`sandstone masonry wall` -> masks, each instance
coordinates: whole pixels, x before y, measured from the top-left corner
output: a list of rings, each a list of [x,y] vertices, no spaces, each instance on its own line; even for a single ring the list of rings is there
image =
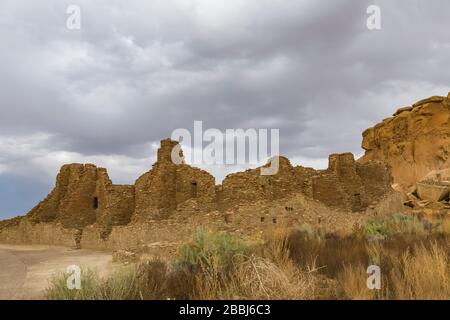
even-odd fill
[[[138,178],[134,185],[114,185],[109,178],[106,169],[90,164],[76,164],[64,165],[57,177],[55,189],[25,217],[0,223],[0,241],[18,243],[43,243],[102,249],[114,249],[139,246],[148,243],[171,243],[188,238],[198,225],[245,234],[259,234],[263,228],[273,225],[290,225],[310,219],[315,223],[326,222],[325,212],[332,212],[336,209],[340,210],[336,217],[340,215],[347,216],[343,212],[362,212],[389,193],[391,181],[388,168],[383,162],[369,161],[358,164],[350,153],[330,155],[328,170],[316,170],[299,166],[293,167],[287,158],[279,156],[279,171],[273,175],[261,175],[261,167],[228,175],[221,185],[216,186],[214,177],[205,171],[185,164],[178,142],[162,139],[156,162],[149,171]],[[180,161],[176,163],[171,161],[174,150]],[[356,218],[350,214],[349,218]]]
[[[273,175],[261,175],[260,168],[254,169],[228,175],[223,181],[222,185],[218,193],[219,205],[222,210],[227,210],[242,204],[264,199],[273,200],[284,197],[293,192],[300,190],[299,182],[296,178],[296,173],[289,160],[284,157],[279,157],[279,169],[277,174]]]
[[[312,179],[313,198],[318,200],[330,206],[335,206],[353,211],[363,211],[370,205],[381,199],[385,194],[389,192],[392,181],[389,169],[384,163],[371,161],[364,164],[357,163],[351,153],[346,153],[342,154],[334,154],[329,156],[329,165],[328,169],[320,173]]]
[[[64,228],[61,224],[47,223],[40,223],[34,224],[26,220],[22,220],[19,224],[6,228],[0,229],[0,242],[14,244],[37,244],[52,245],[65,246],[74,248],[78,248],[80,237],[79,230],[70,228]]]
[[[144,174],[136,180],[135,187],[135,215],[137,219],[163,219],[168,217],[176,210],[178,205],[190,199],[195,199],[212,207],[215,200],[215,178],[207,172],[203,170],[189,166],[183,163],[179,164],[172,163],[171,155],[173,148],[177,147],[178,143],[170,140],[162,140],[161,147],[158,151],[158,159],[150,171]]]

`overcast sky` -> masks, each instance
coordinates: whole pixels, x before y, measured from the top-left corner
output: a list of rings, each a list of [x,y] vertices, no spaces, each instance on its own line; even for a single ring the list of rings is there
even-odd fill
[[[127,0],[70,0],[0,0],[0,218],[25,213],[50,191],[60,166],[65,163],[87,162],[106,167],[114,183],[131,183],[152,165],[159,140],[170,136],[175,128],[192,129],[194,120],[202,120],[204,128],[280,128],[281,153],[289,157],[293,163],[322,168],[326,166],[328,153],[351,151],[360,157],[361,132],[393,113],[396,109],[432,95],[446,95],[450,89],[450,1],[440,0],[335,1],[299,0]],[[381,7],[381,30],[368,30],[366,9],[371,3]],[[67,8],[71,3],[81,8],[81,30],[71,30],[66,27]],[[208,168],[220,182],[224,175],[237,168]]]

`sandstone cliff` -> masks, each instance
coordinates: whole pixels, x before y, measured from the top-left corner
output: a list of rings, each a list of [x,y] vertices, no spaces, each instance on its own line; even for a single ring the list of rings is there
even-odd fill
[[[420,101],[410,106],[401,108],[394,113],[392,117],[385,119],[380,123],[363,132],[362,147],[365,151],[365,155],[358,161],[364,163],[370,160],[384,160],[391,166],[394,181],[404,187],[408,187],[419,181],[431,171],[450,168],[450,94],[446,97],[434,96]]]

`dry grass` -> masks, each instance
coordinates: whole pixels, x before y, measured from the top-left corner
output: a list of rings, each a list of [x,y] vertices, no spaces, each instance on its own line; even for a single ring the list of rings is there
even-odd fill
[[[178,258],[174,261],[168,262],[156,259],[114,275],[111,279],[102,280],[89,270],[84,281],[85,290],[81,292],[68,292],[64,287],[65,277],[55,278],[47,292],[50,299],[450,299],[450,220],[436,221],[432,228],[424,228],[417,219],[398,215],[391,218],[384,217],[370,222],[366,225],[355,229],[351,235],[344,236],[325,233],[307,226],[296,229],[276,229],[266,236],[262,243],[248,243],[224,233],[214,233],[198,230],[191,241],[181,248]],[[367,289],[367,267],[374,264],[381,268],[381,290]]]
[[[225,280],[218,277],[219,272],[215,272],[213,277],[206,277],[202,275],[198,277],[197,285],[198,299],[287,299],[313,299],[317,297],[317,285],[319,278],[315,276],[316,269],[303,270],[298,267],[289,256],[289,251],[287,248],[287,235],[285,230],[277,230],[273,235],[273,241],[269,242],[264,246],[259,248],[258,253],[238,259],[233,265],[231,272],[227,276]]]
[[[342,294],[342,298],[346,299],[363,300],[367,300],[376,299],[377,295],[377,291],[368,289],[366,284],[367,278],[366,267],[360,264],[356,265],[352,265],[344,266],[343,270],[338,276],[338,282],[341,288]]]
[[[394,264],[391,273],[392,291],[395,299],[450,299],[450,266],[448,253],[442,247],[435,242],[428,248],[423,245],[414,246],[414,250],[405,252],[401,257],[394,260]]]
[[[279,266],[267,259],[254,256],[247,261],[238,266],[236,273],[229,286],[230,290],[240,298],[247,299],[311,299],[315,298],[316,279],[313,275],[302,271],[292,265],[285,265]]]
[[[446,235],[450,235],[450,218],[446,218],[448,219],[443,219],[439,224],[437,228],[437,231],[442,234]]]

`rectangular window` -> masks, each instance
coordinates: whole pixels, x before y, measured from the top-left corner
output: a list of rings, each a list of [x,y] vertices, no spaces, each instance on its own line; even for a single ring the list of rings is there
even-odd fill
[[[196,198],[197,196],[197,182],[192,182],[191,185],[191,196],[192,198]]]

